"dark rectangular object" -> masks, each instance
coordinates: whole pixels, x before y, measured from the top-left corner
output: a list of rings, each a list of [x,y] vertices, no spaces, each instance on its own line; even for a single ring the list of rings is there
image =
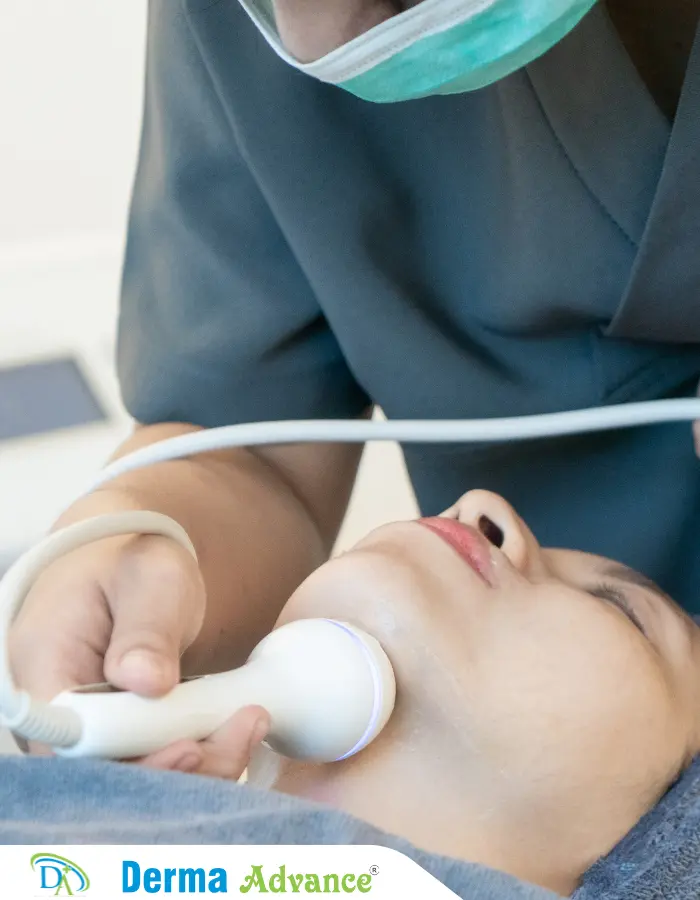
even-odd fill
[[[75,358],[62,358],[0,369],[0,440],[14,439],[105,421],[108,417],[81,372]]]

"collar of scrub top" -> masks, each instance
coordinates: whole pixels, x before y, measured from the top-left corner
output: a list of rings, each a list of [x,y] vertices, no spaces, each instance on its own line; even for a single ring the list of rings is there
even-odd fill
[[[628,53],[603,4],[598,4],[575,30],[550,51],[525,70],[550,125],[581,181],[630,242],[631,258],[629,278],[621,296],[616,315],[605,333],[613,337],[686,344],[700,344],[700,176],[700,114],[700,25],[696,35],[675,119],[669,122],[656,103]]]

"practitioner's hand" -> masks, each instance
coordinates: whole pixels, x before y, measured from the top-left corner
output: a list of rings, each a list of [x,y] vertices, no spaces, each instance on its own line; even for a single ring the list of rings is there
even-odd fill
[[[142,765],[153,768],[178,771],[238,781],[249,764],[252,752],[267,736],[270,725],[269,715],[261,707],[245,707],[232,716],[224,726],[207,739],[201,742],[182,740],[139,761]]]
[[[17,684],[39,699],[49,700],[65,689],[107,681],[120,688],[148,696],[161,696],[180,680],[180,655],[191,645],[202,627],[205,607],[205,592],[198,566],[188,552],[166,537],[136,536],[98,541],[63,557],[49,567],[36,582],[21,609],[10,635],[10,661]],[[32,746],[33,752],[42,752],[40,747]]]

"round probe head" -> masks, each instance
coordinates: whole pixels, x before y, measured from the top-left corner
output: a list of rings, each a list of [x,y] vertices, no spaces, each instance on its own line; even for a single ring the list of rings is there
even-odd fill
[[[272,750],[287,757],[323,763],[338,761],[356,754],[374,740],[386,724],[394,708],[396,687],[393,668],[378,640],[349,624],[329,619],[302,619],[287,624],[272,632],[256,647],[248,663],[267,670],[268,676],[284,684],[287,703],[272,715],[271,731],[266,743]]]

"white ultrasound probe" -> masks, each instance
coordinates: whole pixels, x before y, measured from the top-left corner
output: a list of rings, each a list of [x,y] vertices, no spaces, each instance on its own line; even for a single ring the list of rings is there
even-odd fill
[[[93,541],[124,534],[153,534],[168,537],[195,554],[190,539],[178,523],[159,513],[144,511],[103,515],[57,530],[17,560],[0,582],[0,712],[3,724],[21,738],[50,745],[59,756],[128,759],[148,754],[183,738],[204,739],[240,708],[259,704],[269,712],[272,725],[267,741],[272,750],[289,757],[325,763],[340,760],[361,751],[382,731],[393,711],[396,689],[392,665],[375,638],[345,622],[323,619],[296,620],[275,630],[259,644],[245,665],[233,671],[184,681],[162,698],[146,698],[100,685],[64,692],[49,703],[40,702],[15,686],[9,664],[9,629],[36,578],[56,559]],[[506,419],[427,421],[301,421],[236,425],[187,434],[143,448],[108,465],[86,489],[86,493],[124,473],[156,463],[233,447],[309,442],[358,443],[382,441],[455,444],[530,439],[700,419],[700,399],[676,399]]]
[[[380,733],[394,709],[395,687],[393,668],[379,643],[369,635],[347,623],[328,619],[304,619],[293,621],[273,631],[257,646],[244,666],[231,671],[183,681],[162,698],[147,698],[103,684],[63,692],[46,705],[15,689],[7,667],[7,630],[14,611],[18,609],[38,575],[56,559],[93,541],[111,536],[139,533],[170,537],[195,555],[192,544],[183,529],[168,516],[146,511],[129,511],[78,522],[50,536],[22,557],[0,582],[0,609],[5,636],[0,653],[0,674],[4,675],[0,700],[4,724],[16,734],[51,746],[59,756],[125,759],[143,756],[184,738],[200,740],[210,735],[241,707],[259,704],[271,715],[271,730],[265,742],[272,750],[289,757],[325,763],[344,759],[360,751]]]
[[[152,753],[184,737],[201,741],[225,722],[235,710],[252,704],[264,707],[271,717],[272,731],[265,742],[272,750],[287,757],[324,763],[345,759],[367,746],[384,727],[393,709],[395,694],[394,676],[390,663],[377,640],[345,623],[322,619],[297,620],[275,630],[258,645],[246,665],[232,671],[183,682],[161,699],[146,699],[127,692],[65,692],[52,701],[55,706],[74,711],[82,725],[78,742],[58,752],[64,756],[87,756],[126,759]]]

